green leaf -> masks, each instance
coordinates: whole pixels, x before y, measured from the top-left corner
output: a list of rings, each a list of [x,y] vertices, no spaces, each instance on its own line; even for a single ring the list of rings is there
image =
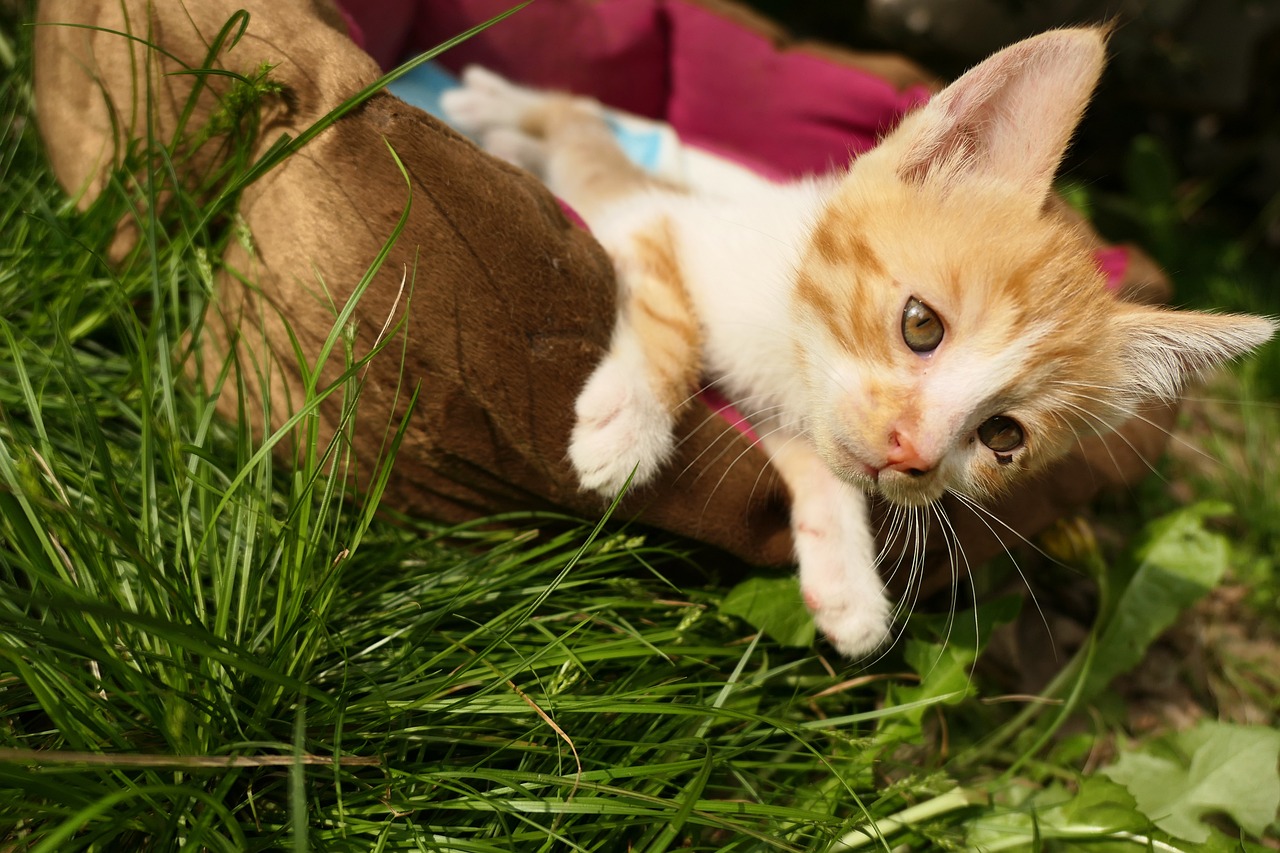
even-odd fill
[[[1139,831],[1148,827],[1148,821],[1136,808],[1136,802],[1123,786],[1103,776],[1090,776],[1081,779],[1078,784],[1077,795],[1063,806],[1061,812],[1065,822],[1072,825],[1105,828],[1107,832],[1126,831]]]
[[[919,617],[911,622],[913,632],[931,634],[937,638],[936,643],[911,637],[905,644],[904,659],[920,677],[920,684],[908,687],[895,686],[887,694],[891,701],[907,704],[939,699],[949,704],[958,704],[974,692],[971,669],[996,626],[1008,623],[1017,616],[1021,603],[1020,596],[1006,596],[979,606],[975,611],[942,617]],[[886,720],[880,733],[891,739],[911,740],[918,733],[919,725],[927,706],[922,704],[917,709]]]
[[[1097,695],[1118,675],[1131,669],[1140,662],[1150,644],[1172,624],[1182,612],[1220,582],[1230,562],[1231,546],[1226,536],[1205,529],[1205,519],[1231,514],[1230,506],[1219,502],[1200,502],[1162,517],[1148,525],[1145,538],[1136,551],[1137,567],[1112,610],[1101,636],[1081,699]]]
[[[1141,751],[1122,754],[1115,764],[1101,771],[1130,790],[1140,810],[1165,832],[1201,844],[1210,838],[1210,828],[1200,820],[1207,814],[1226,813],[1247,833],[1259,836],[1274,819],[1280,804],[1280,777],[1277,773],[1277,763],[1280,759],[1280,730],[1207,721],[1192,730],[1176,734]]]
[[[816,635],[815,624],[803,601],[797,579],[793,576],[780,577],[753,577],[735,586],[722,600],[721,609],[724,613],[741,618],[784,646],[805,647],[812,645]]]
[[[912,621],[917,635],[923,630],[936,636],[936,643],[913,638],[906,643],[904,659],[920,677],[920,686],[903,691],[912,699],[926,698],[957,692],[956,702],[971,693],[973,688],[970,670],[997,626],[1011,622],[1018,614],[1021,604],[1020,596],[1005,596],[978,606],[975,611],[957,613],[944,617],[920,617]]]
[[[993,851],[1012,849],[1026,849],[1047,840],[1071,841],[1071,850],[1079,849],[1088,842],[1102,842],[1145,830],[1150,823],[1135,807],[1133,799],[1122,786],[1102,777],[1085,777],[1076,782],[1076,793],[1057,785],[1029,792],[1020,786],[1012,786],[999,794],[999,808],[975,816],[967,825],[966,849]]]

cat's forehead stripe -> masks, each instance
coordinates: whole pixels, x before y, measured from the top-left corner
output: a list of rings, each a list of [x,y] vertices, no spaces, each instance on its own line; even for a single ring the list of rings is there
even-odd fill
[[[837,319],[839,312],[834,296],[830,290],[822,285],[806,270],[801,270],[796,277],[795,297],[814,319],[826,327],[828,333],[838,340],[845,334],[845,330],[840,327]]]
[[[885,275],[885,266],[864,235],[859,221],[841,209],[833,208],[817,225],[812,236],[812,246],[818,257],[833,267],[848,266],[850,271],[862,275],[881,277]]]
[[[868,292],[859,287],[849,287],[863,279],[854,270],[833,267],[824,261],[818,260],[811,262],[797,273],[794,294],[804,320],[824,330],[833,341],[846,351],[853,352],[870,362],[883,363],[889,352],[879,343],[885,328],[884,308],[879,299],[867,298]],[[831,287],[832,282],[845,284],[842,290]]]

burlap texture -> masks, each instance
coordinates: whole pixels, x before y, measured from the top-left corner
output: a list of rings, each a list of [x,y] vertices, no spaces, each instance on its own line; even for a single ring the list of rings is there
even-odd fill
[[[604,350],[613,323],[614,285],[609,261],[591,237],[566,219],[554,198],[531,176],[495,160],[429,116],[380,92],[242,193],[239,210],[253,241],[230,241],[205,344],[213,364],[233,350],[245,371],[242,398],[231,383],[218,405],[229,416],[245,405],[261,430],[279,428],[304,395],[292,339],[312,362],[334,324],[334,305],[344,305],[407,206],[408,223],[355,312],[355,353],[368,352],[389,317],[405,321],[401,338],[371,362],[360,405],[353,449],[367,473],[416,386],[422,391],[384,499],[386,506],[411,515],[456,521],[512,510],[555,509],[593,518],[603,509],[598,497],[580,492],[565,457],[575,397]],[[259,153],[284,131],[294,136],[379,75],[377,65],[347,37],[340,18],[327,3],[291,0],[147,4],[144,0],[42,0],[37,38],[37,114],[52,165],[64,186],[86,204],[96,194],[121,142],[144,128],[142,91],[150,84],[158,133],[171,132],[195,77],[164,73],[203,63],[212,37],[238,7],[252,12],[246,35],[214,63],[243,74],[269,61],[285,93],[265,110]],[[791,556],[786,497],[761,453],[696,401],[681,415],[678,454],[659,480],[627,498],[617,515],[704,541],[755,564],[780,564]],[[994,508],[1007,528],[954,506],[949,514],[973,564],[1110,488],[1134,481],[1163,447],[1170,412],[1160,411],[1152,423],[1133,421],[1118,438],[1084,440],[1076,455]],[[1144,300],[1168,298],[1167,282],[1154,266],[1132,263],[1124,291]],[[930,542],[927,589],[951,583],[950,553],[936,535]],[[213,111],[226,82],[211,77],[191,126]],[[137,33],[164,49],[164,55],[106,31],[57,25],[75,23]],[[319,410],[324,441],[337,429],[340,413],[337,396]],[[195,157],[188,167],[194,174],[212,167],[209,157]],[[126,223],[113,250],[118,255],[131,237]],[[767,26],[754,15],[742,14],[742,26]],[[342,369],[336,358],[323,373],[331,381]],[[894,81],[914,67],[894,62]],[[389,151],[395,150],[409,176],[407,182]],[[710,8],[734,14],[719,0]]]

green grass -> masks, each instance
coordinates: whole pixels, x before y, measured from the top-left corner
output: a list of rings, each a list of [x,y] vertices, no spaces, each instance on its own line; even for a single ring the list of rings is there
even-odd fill
[[[894,652],[868,669],[843,663],[819,647],[788,647],[719,608],[728,590],[702,571],[698,546],[567,519],[525,517],[456,528],[376,517],[377,487],[362,504],[345,499],[354,476],[346,435],[321,448],[303,420],[293,434],[255,439],[245,422],[222,421],[194,375],[203,371],[226,394],[261,377],[237,365],[200,364],[195,349],[238,184],[261,167],[237,158],[202,201],[183,193],[163,211],[137,203],[168,187],[169,156],[157,140],[138,150],[142,182],[119,182],[81,214],[52,181],[31,123],[28,32],[7,21],[0,38],[0,438],[0,850],[723,850],[954,849],[1239,850],[1275,836],[1275,804],[1239,805],[1199,843],[1175,836],[1141,805],[1151,792],[1098,771],[1187,754],[1197,745],[1130,738],[1107,684],[1134,665],[1155,636],[1226,576],[1252,573],[1262,615],[1274,615],[1276,522],[1243,506],[1275,496],[1251,471],[1277,429],[1274,403],[1228,407],[1240,422],[1212,452],[1242,463],[1213,467],[1195,483],[1195,497],[1241,501],[1231,537],[1222,533],[1223,508],[1201,503],[1183,511],[1159,483],[1124,508],[1136,538],[1104,548],[1080,524],[1065,524],[1044,545],[1099,584],[1102,607],[1086,641],[1039,698],[998,702],[1001,682],[974,665],[996,626],[1018,618],[1019,598],[995,598],[951,623],[944,615],[917,617]],[[1255,790],[1256,765],[1237,765],[1225,739],[1246,737],[1265,768],[1276,706],[1264,725],[1204,733],[1206,750]],[[334,387],[311,389],[303,409],[332,394],[349,410],[358,404],[360,372],[336,316],[331,356],[347,368]],[[102,258],[118,217],[137,209],[142,247],[116,266]],[[298,469],[282,466],[268,448],[288,436],[315,450]],[[1196,785],[1160,789],[1179,814],[1199,815]],[[229,145],[252,128],[250,111],[207,140]],[[1191,782],[1213,779],[1204,760],[1185,771]],[[1275,391],[1245,371],[1239,383],[1264,395]]]

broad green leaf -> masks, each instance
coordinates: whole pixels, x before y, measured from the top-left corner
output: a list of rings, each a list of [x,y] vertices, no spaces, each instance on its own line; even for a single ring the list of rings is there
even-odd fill
[[[1073,850],[1089,841],[1103,842],[1130,833],[1143,832],[1149,825],[1147,818],[1135,809],[1134,800],[1123,787],[1103,777],[1086,777],[1079,780],[1074,792],[1057,785],[1031,792],[1015,785],[1000,795],[998,808],[976,816],[969,822],[965,849],[990,851],[1010,849],[1034,849],[1035,842],[1052,839],[1071,840]]]
[[[1165,832],[1200,844],[1210,839],[1210,828],[1200,820],[1207,814],[1225,813],[1250,835],[1259,836],[1274,819],[1280,804],[1280,774],[1276,773],[1280,754],[1280,732],[1269,728],[1205,721],[1193,730],[1175,734],[1142,750],[1122,754],[1115,764],[1101,772],[1128,788],[1140,810]]]
[[[816,635],[815,624],[801,596],[798,580],[794,576],[774,577],[752,577],[737,585],[726,595],[721,604],[721,611],[741,618],[784,646],[805,647],[812,645]]]
[[[1081,779],[1078,786],[1077,795],[1062,807],[1061,814],[1067,823],[1082,826],[1088,825],[1105,828],[1109,831],[1138,831],[1148,827],[1148,820],[1137,810],[1134,799],[1123,786],[1103,776],[1090,776]]]
[[[1123,853],[1145,850],[1186,853],[1266,853],[1262,846],[1206,826],[1206,839],[1198,843],[1176,838],[1156,827],[1138,808],[1126,788],[1100,775],[1080,778],[1074,785],[1075,793],[1058,785],[1038,790],[1028,790],[1017,784],[1001,793],[994,808],[974,814],[966,823],[965,849],[993,853],[1004,851],[1050,850],[1077,853]]]
[[[1019,610],[1022,600],[1017,596],[1007,596],[979,606],[976,610],[957,613],[947,617],[924,617],[913,620],[912,627],[917,634],[928,633],[938,638],[934,642],[913,638],[905,643],[904,659],[920,677],[920,684],[908,687],[894,687],[888,694],[890,701],[905,704],[944,697],[947,704],[957,704],[975,692],[970,670],[985,646],[996,626],[1013,621]],[[885,720],[881,733],[893,739],[912,739],[928,706],[921,705],[916,710]]]
[[[934,697],[950,693],[958,694],[952,702],[957,702],[972,692],[971,668],[997,625],[1009,623],[1018,614],[1021,599],[1015,596],[1008,596],[980,605],[976,611],[958,613],[941,622],[937,619],[917,620],[938,637],[936,643],[913,639],[907,642],[904,653],[905,660],[921,678],[920,686],[903,690],[911,700]]]
[[[1082,698],[1096,696],[1116,676],[1133,668],[1142,658],[1150,644],[1174,622],[1181,613],[1219,583],[1230,561],[1231,547],[1225,536],[1205,529],[1205,519],[1230,514],[1230,506],[1217,502],[1201,502],[1172,513],[1149,524],[1143,541],[1136,551],[1137,567],[1112,610],[1096,651]]]

